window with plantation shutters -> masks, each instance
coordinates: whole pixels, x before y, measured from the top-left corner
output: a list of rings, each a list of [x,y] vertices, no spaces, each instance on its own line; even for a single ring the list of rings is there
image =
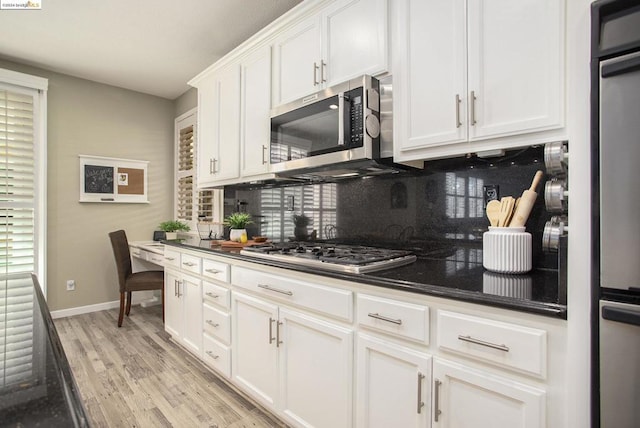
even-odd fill
[[[311,219],[306,231],[309,235],[315,230],[317,239],[328,239],[336,236],[326,236],[327,226],[335,227],[336,222],[337,196],[337,185],[333,183],[265,189],[260,191],[261,203],[261,217],[260,234],[268,236],[275,241],[286,241],[295,236],[294,232],[295,226],[293,220],[293,215],[305,215]],[[285,209],[293,200],[293,211]]]
[[[192,230],[196,231],[198,220],[219,221],[215,217],[219,211],[215,209],[216,201],[221,200],[220,190],[198,190],[195,168],[197,153],[197,147],[196,140],[197,136],[196,113],[193,109],[175,120],[176,131],[176,205],[175,212],[176,218],[189,224]]]
[[[0,403],[3,394],[42,384],[40,363],[33,361],[34,350],[43,347],[40,338],[34,336],[34,294],[31,272],[38,274],[44,284],[44,223],[45,207],[44,203],[45,145],[44,126],[46,122],[46,80],[0,69]]]

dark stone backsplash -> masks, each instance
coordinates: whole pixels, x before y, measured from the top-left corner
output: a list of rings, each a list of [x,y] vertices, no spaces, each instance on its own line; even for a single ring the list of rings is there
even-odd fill
[[[304,214],[311,218],[306,233],[319,240],[336,240],[362,244],[413,249],[418,252],[454,246],[481,247],[482,235],[489,225],[484,208],[484,186],[498,186],[498,197],[509,196],[519,197],[530,185],[535,172],[544,169],[543,147],[531,147],[526,149],[507,152],[505,156],[492,158],[459,158],[426,162],[424,170],[400,173],[387,176],[347,179],[331,184],[298,185],[280,188],[245,190],[225,188],[225,215],[240,210],[250,212],[256,221],[248,230],[249,236],[263,234],[276,241],[294,239],[293,215]],[[544,208],[544,188],[545,176],[537,190],[538,198],[525,228],[533,235],[533,261],[535,267],[557,268],[556,254],[547,254],[542,251],[542,235],[545,223],[551,216]]]

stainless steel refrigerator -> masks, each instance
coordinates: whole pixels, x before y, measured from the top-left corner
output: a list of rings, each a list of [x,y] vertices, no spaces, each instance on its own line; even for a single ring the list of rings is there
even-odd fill
[[[632,428],[640,427],[640,0],[603,0],[592,3],[592,116],[592,162],[594,255],[593,284],[593,391],[593,427]]]

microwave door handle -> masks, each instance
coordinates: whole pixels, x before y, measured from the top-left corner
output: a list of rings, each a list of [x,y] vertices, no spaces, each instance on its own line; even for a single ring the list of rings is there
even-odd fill
[[[344,135],[345,133],[345,96],[342,92],[338,94],[338,145],[342,147],[345,143]]]

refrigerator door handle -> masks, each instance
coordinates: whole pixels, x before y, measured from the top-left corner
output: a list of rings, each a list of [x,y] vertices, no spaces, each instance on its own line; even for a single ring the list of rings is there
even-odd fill
[[[640,312],[609,306],[602,306],[602,318],[607,320],[614,321],[637,326],[640,326]]]

